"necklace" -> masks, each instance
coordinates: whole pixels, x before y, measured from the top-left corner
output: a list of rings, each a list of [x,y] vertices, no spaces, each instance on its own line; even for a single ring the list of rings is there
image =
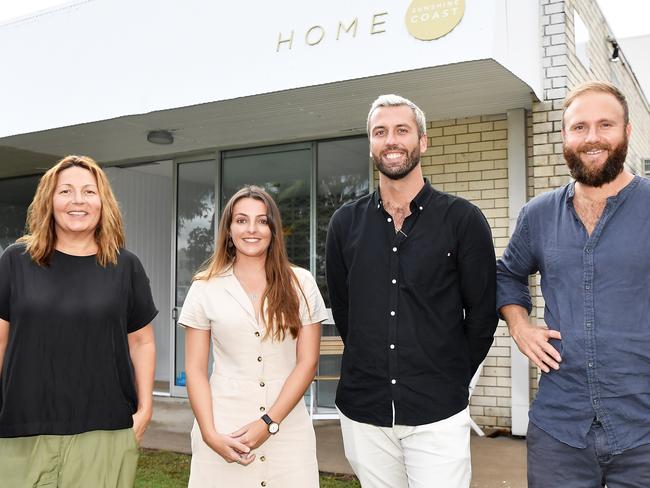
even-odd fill
[[[260,295],[257,291],[255,292],[249,292],[244,286],[244,282],[237,271],[233,269],[233,273],[236,278],[239,282],[241,287],[247,295],[253,304],[254,305],[256,305],[258,299],[262,297]]]

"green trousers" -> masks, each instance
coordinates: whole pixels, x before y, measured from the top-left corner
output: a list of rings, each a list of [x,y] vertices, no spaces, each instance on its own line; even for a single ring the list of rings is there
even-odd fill
[[[75,435],[46,435],[12,438],[0,438],[0,486],[16,488],[33,488],[37,487],[60,488],[133,488],[138,459],[138,447],[132,428],[113,431],[93,431]]]

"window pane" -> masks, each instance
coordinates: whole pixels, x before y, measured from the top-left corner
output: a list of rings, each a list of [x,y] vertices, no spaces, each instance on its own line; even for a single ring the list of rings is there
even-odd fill
[[[317,213],[316,278],[327,305],[329,308],[329,299],[325,279],[325,249],[326,235],[329,221],[334,211],[344,204],[355,200],[369,193],[369,152],[368,139],[364,137],[330,141],[318,143],[318,172]],[[328,331],[328,326],[324,326],[324,335],[338,335],[334,330]]]
[[[176,307],[181,308],[191,283],[191,278],[204,261],[210,257],[214,248],[215,200],[215,183],[217,166],[215,161],[202,161],[179,164],[177,178],[177,225],[176,248]],[[176,337],[175,356],[175,372],[174,385],[179,386],[185,386],[185,334],[178,324],[175,330]]]
[[[40,176],[25,177],[0,180],[0,255],[6,247],[13,243],[24,234],[27,209],[33,198]]]
[[[309,270],[310,261],[310,180],[312,161],[311,147],[302,145],[295,149],[279,150],[274,148],[268,151],[255,153],[247,152],[224,153],[222,177],[222,208],[231,196],[244,185],[253,184],[263,187],[275,200],[280,210],[287,249],[290,262]]]

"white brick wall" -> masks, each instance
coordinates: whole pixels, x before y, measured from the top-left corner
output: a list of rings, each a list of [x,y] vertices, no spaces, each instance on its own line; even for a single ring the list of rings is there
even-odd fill
[[[421,159],[423,173],[437,189],[466,198],[481,208],[491,227],[497,256],[501,255],[508,241],[508,190],[507,167],[507,114],[494,114],[429,122],[427,130],[429,147]],[[500,323],[495,336],[495,340],[484,365],[483,373],[473,394],[470,406],[470,412],[475,421],[483,427],[509,429],[511,424],[510,363],[509,337],[505,323]]]
[[[609,59],[611,47],[606,38],[610,33],[595,2],[588,0],[540,0],[544,100],[532,102],[532,110],[527,112],[527,194],[529,198],[566,184],[570,178],[562,156],[561,124],[563,100],[570,88],[589,79],[616,81],[628,98],[633,129],[627,160],[633,169],[640,172],[640,157],[650,157],[650,108],[626,62],[612,63]],[[464,197],[480,207],[491,225],[497,256],[501,255],[508,241],[509,234],[507,156],[507,121],[505,113],[428,122],[429,148],[422,158],[423,172],[438,189]],[[493,345],[486,359],[482,375],[474,392],[470,405],[471,415],[479,425],[490,428],[509,429],[511,425],[511,409],[510,338],[505,324],[500,322]],[[591,39],[589,48],[590,68],[588,72],[576,57],[573,29],[573,14],[576,8],[589,28]],[[539,275],[529,278],[533,303],[532,320],[543,322],[544,304],[539,287]],[[530,364],[531,401],[537,392],[539,369]]]
[[[643,97],[641,90],[629,67],[624,60],[614,63],[609,60],[613,49],[607,38],[614,35],[609,31],[597,4],[590,0],[540,0],[543,41],[543,62],[545,80],[544,101],[532,103],[532,141],[529,137],[529,145],[532,149],[528,163],[529,174],[528,183],[528,193],[531,197],[564,185],[570,180],[562,155],[561,130],[562,104],[567,91],[582,82],[589,80],[603,80],[612,82],[621,88],[628,100],[633,129],[628,152],[628,162],[631,169],[642,174],[640,163],[641,157],[650,155],[650,107]],[[575,54],[574,29],[574,10],[578,13],[587,26],[590,34],[588,53],[590,62],[589,71],[585,68]],[[533,319],[543,323],[544,302],[539,287],[539,275],[530,279],[533,298]],[[531,365],[531,400],[536,393],[539,370]]]
[[[437,189],[469,199],[481,209],[491,225],[497,255],[501,255],[507,243],[508,231],[507,129],[506,114],[496,114],[430,122],[428,132],[430,148],[422,158],[423,172]],[[501,323],[497,330],[494,343],[485,362],[483,373],[473,394],[470,406],[470,411],[475,421],[484,427],[508,429],[511,425],[510,358],[509,340],[506,325]]]

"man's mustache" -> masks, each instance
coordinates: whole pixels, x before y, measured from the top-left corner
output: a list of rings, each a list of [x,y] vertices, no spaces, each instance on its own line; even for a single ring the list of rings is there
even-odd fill
[[[585,143],[578,147],[578,152],[587,152],[595,150],[604,150],[611,151],[611,145],[610,145],[606,143]]]

